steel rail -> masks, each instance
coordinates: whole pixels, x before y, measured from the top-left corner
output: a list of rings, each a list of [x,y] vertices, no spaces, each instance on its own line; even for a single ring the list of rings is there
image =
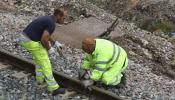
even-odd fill
[[[70,77],[61,73],[59,73],[55,71],[53,71],[54,76],[57,81],[59,84],[68,88],[71,88],[82,94],[96,98],[96,100],[121,100],[123,99],[113,93],[97,87],[95,86],[91,86],[91,89],[89,89],[85,88],[81,82],[82,81],[78,81],[80,80],[74,78],[70,78]],[[27,71],[31,73],[34,73],[35,68],[35,64],[32,62],[18,56],[11,54],[8,52],[2,49],[0,49],[0,57],[9,61],[10,61],[9,63],[16,67],[20,68]]]

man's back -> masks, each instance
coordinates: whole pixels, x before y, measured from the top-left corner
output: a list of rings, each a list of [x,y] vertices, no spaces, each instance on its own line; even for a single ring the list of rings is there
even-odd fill
[[[51,34],[52,34],[55,29],[55,24],[54,20],[52,16],[43,16],[41,17],[40,17],[31,22],[23,31],[31,40],[36,41],[40,41],[43,33],[45,29],[46,30]]]

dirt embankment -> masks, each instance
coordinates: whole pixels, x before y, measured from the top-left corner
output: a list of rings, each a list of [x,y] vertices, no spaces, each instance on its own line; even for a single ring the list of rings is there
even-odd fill
[[[175,31],[175,1],[173,0],[123,0],[103,0],[103,2],[100,0],[87,0],[95,4],[113,14],[127,21],[136,23],[137,26],[145,30],[152,31],[150,32],[158,31],[162,31],[169,34],[170,33]],[[126,12],[126,9],[128,9],[128,6],[126,6],[130,3],[137,3],[136,7],[135,7],[129,11]],[[125,12],[123,15],[122,13],[124,12]],[[121,13],[122,15],[121,17]]]

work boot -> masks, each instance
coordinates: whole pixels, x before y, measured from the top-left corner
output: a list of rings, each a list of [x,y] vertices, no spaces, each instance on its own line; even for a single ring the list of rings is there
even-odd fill
[[[57,89],[52,92],[53,97],[54,96],[58,94],[64,94],[66,90],[65,88],[59,88]]]
[[[118,89],[121,88],[124,88],[126,85],[126,78],[125,73],[121,73],[123,74],[123,78],[122,76],[121,81],[118,85],[114,86]]]
[[[121,85],[122,83],[125,87],[126,83],[126,77],[125,73],[121,73],[123,74],[123,77],[121,79]]]

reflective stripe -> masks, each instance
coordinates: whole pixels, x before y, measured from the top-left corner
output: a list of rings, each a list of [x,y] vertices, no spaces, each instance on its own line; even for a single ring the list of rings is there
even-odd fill
[[[113,45],[113,53],[112,57],[108,62],[108,63],[112,61],[113,60],[116,53],[116,48],[114,43]]]
[[[107,61],[97,61],[96,64],[107,64],[109,62]]]
[[[50,86],[57,85],[56,81],[52,81],[54,82],[48,82],[48,86]]]
[[[102,69],[104,68],[99,68],[97,65],[95,68],[96,70],[105,72],[109,70],[109,68],[106,68]]]
[[[107,72],[110,68],[105,69],[99,68],[97,65],[95,69],[99,71],[102,71],[102,74],[99,80],[102,80],[102,78],[105,72]]]
[[[41,66],[37,65],[34,66],[37,68],[41,68]]]
[[[126,59],[126,56],[122,67],[122,69],[125,65],[127,57]]]
[[[117,63],[121,50],[119,46],[118,45],[118,52],[117,56],[115,60],[112,64],[113,65],[116,61]]]
[[[53,76],[46,76],[46,80],[52,80],[53,78]]]
[[[113,45],[113,49],[114,47],[113,51],[114,49],[112,57],[110,57],[112,58],[107,61],[99,61],[95,63],[98,64],[105,64],[109,63],[113,60],[116,53],[116,48],[114,43]],[[100,80],[102,80],[103,74],[111,68],[104,69],[100,68],[97,66],[96,65],[95,69],[100,71],[104,71],[103,72],[101,76]],[[113,63],[117,62],[118,59],[121,51],[121,48],[118,46],[117,45],[118,49],[118,53],[116,58],[112,64],[115,64]],[[117,81],[116,79],[115,83]]]
[[[36,72],[36,76],[42,76],[44,74],[41,72]]]
[[[106,71],[106,69],[98,68],[100,67],[96,66],[95,69],[99,71]]]
[[[107,61],[97,61],[96,64],[106,64],[112,61],[113,60],[116,53],[116,48],[114,42],[113,44],[113,54],[111,58]]]
[[[111,58],[112,59],[110,59],[107,61],[99,61],[95,63],[97,64],[106,64],[112,61],[113,60],[116,53],[116,48],[114,42],[113,45],[113,54]],[[110,68],[105,69],[99,68],[97,65],[95,69],[100,71],[104,71],[103,72],[101,76],[100,80],[102,80],[102,78],[105,72],[107,72]]]

